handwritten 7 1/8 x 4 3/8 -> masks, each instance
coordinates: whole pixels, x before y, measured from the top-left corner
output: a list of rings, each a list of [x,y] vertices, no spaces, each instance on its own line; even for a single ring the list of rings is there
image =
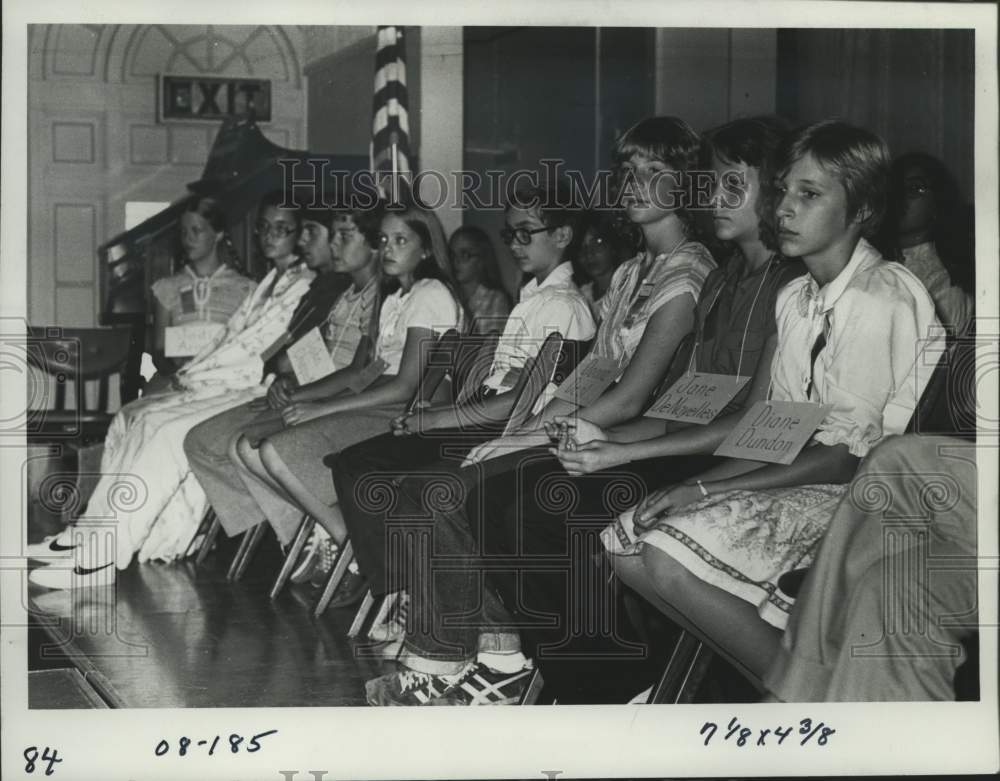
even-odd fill
[[[814,725],[811,718],[800,719],[798,733],[803,736],[798,745],[803,746],[810,742],[812,738],[818,734],[816,745],[823,746],[827,745],[829,736],[837,732],[833,728],[826,726],[824,722],[819,722]],[[726,727],[727,731],[723,739],[728,740],[736,735],[735,745],[743,747],[755,732],[749,727],[741,725],[737,718],[733,716]],[[774,745],[774,740],[769,745],[766,741],[767,737],[772,734],[777,738],[776,742],[779,746],[792,734],[795,728],[790,726],[784,728],[778,727],[773,730],[767,728],[759,730],[759,736],[753,745],[758,746]],[[704,722],[699,734],[705,736],[703,745],[708,746],[718,729],[718,725],[713,722]]]

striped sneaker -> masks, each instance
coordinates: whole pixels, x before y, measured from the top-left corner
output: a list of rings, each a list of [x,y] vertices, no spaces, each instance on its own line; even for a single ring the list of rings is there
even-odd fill
[[[427,674],[405,669],[399,672],[391,673],[367,681],[365,685],[367,703],[372,706],[414,706],[427,705],[442,695],[457,678],[461,678],[461,674],[449,676]]]
[[[437,698],[430,703],[435,706],[492,705],[515,705],[520,701],[533,670],[529,668],[521,670],[513,674],[497,672],[481,663],[477,663]]]
[[[333,546],[334,550],[326,555],[331,558],[335,555],[336,549],[328,533],[320,524],[316,523],[293,571],[290,576],[290,580],[294,583],[304,583],[310,580],[323,559],[323,549],[328,546]]]

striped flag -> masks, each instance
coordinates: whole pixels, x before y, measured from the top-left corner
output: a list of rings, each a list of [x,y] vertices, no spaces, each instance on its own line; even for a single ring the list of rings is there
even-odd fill
[[[370,153],[372,172],[377,174],[382,172],[400,174],[406,182],[411,171],[405,53],[405,41],[403,28],[394,26],[379,26],[377,36],[373,107],[373,133]],[[393,180],[394,192],[398,184]]]

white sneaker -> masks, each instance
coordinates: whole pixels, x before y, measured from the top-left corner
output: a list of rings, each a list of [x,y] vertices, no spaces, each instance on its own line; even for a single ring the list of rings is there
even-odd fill
[[[70,526],[58,534],[47,536],[40,542],[26,545],[24,550],[27,558],[48,559],[60,557],[72,557],[72,553],[78,546],[73,544],[72,536],[74,527]]]
[[[77,565],[72,568],[66,568],[58,566],[50,566],[31,571],[28,578],[31,583],[51,589],[59,589],[66,590],[75,589],[96,588],[115,585],[116,569],[113,561],[101,566],[90,568]]]

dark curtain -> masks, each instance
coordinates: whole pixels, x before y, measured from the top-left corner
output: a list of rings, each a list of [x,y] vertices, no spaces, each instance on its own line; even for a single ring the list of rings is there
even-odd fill
[[[778,32],[778,113],[801,124],[836,116],[877,132],[887,141],[894,156],[910,151],[922,151],[940,158],[954,174],[967,201],[972,202],[974,190],[974,34],[972,30],[871,30],[785,29]]]

